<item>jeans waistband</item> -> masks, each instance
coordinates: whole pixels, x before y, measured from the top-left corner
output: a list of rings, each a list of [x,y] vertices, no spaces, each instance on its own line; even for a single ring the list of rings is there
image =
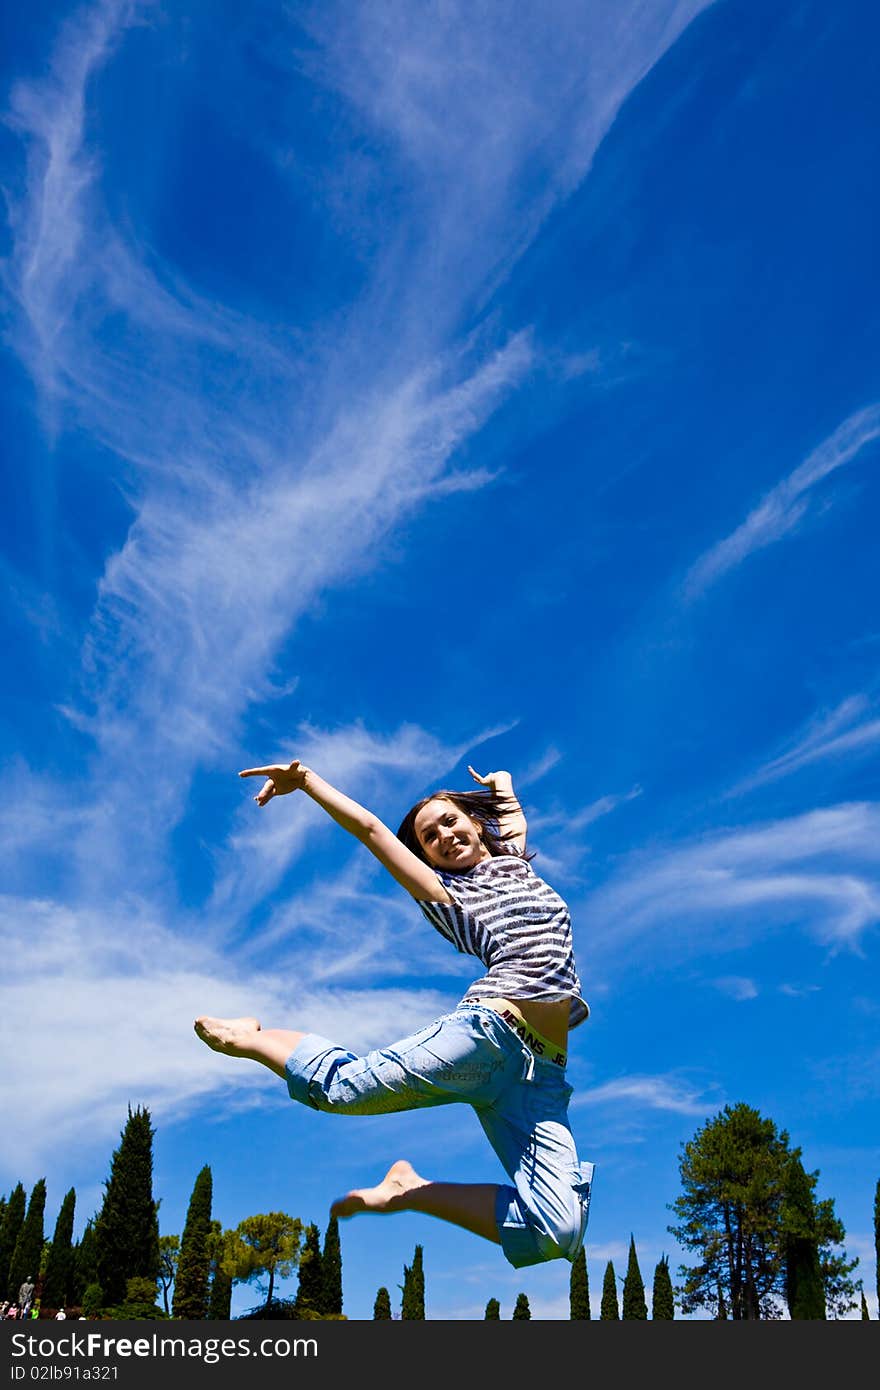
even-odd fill
[[[535,1029],[523,1016],[513,1003],[507,1000],[491,1002],[485,999],[470,998],[467,1002],[491,1008],[516,1034],[522,1043],[536,1056],[553,1063],[561,1069],[566,1069],[568,1053]]]

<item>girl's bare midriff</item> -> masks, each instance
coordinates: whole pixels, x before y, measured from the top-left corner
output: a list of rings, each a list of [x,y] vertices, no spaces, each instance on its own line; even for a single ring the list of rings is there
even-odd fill
[[[567,1052],[570,1004],[568,999],[549,1001],[517,999],[508,1000],[503,998],[484,998],[481,1002],[501,1013],[505,1007],[511,1007],[522,1016],[531,1027],[555,1045],[563,1052]]]

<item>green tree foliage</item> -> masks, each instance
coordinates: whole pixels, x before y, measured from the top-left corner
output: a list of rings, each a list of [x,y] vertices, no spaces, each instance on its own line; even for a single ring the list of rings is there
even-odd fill
[[[582,1246],[571,1267],[569,1296],[571,1320],[589,1320],[591,1315],[586,1257],[585,1248]]]
[[[600,1308],[600,1320],[620,1320],[617,1290],[617,1283],[612,1261],[608,1260],[604,1274],[602,1294]]]
[[[210,1263],[210,1286],[208,1312],[207,1316],[209,1320],[229,1321],[231,1316],[231,1303],[233,1280],[230,1273],[224,1266],[224,1257],[230,1234],[224,1231],[220,1221],[212,1220],[208,1246]]]
[[[106,1182],[103,1203],[95,1222],[97,1276],[107,1305],[118,1305],[124,1302],[127,1282],[131,1278],[157,1279],[159,1267],[159,1240],[157,1206],[152,1197],[153,1131],[149,1109],[139,1107],[133,1111],[129,1105],[127,1122],[121,1133],[120,1144],[112,1156],[110,1174]]]
[[[680,1304],[685,1314],[707,1307],[717,1317],[723,1299],[726,1315],[735,1320],[778,1318],[785,1301],[785,1239],[794,1208],[785,1204],[792,1157],[800,1159],[800,1150],[790,1150],[788,1135],[747,1105],[739,1103],[721,1110],[681,1149],[680,1170],[683,1192],[672,1205],[680,1224],[668,1228],[683,1247],[699,1253],[695,1267],[681,1266]],[[833,1202],[813,1202],[812,1233],[818,1247],[826,1307],[836,1316],[854,1305],[854,1286],[848,1276],[856,1263],[832,1248],[843,1240],[843,1227],[833,1214]],[[806,1177],[812,1191],[816,1174]]]
[[[74,1296],[70,1300],[76,1304],[81,1304],[83,1297],[90,1284],[97,1284],[97,1246],[95,1238],[95,1219],[89,1219],[81,1236],[74,1246]]]
[[[512,1320],[531,1320],[531,1315],[529,1301],[525,1292],[520,1292],[517,1297],[514,1309],[512,1316]]]
[[[44,1243],[44,1218],[46,1198],[46,1181],[43,1177],[35,1183],[30,1195],[24,1220],[19,1230],[10,1262],[8,1280],[11,1298],[17,1297],[20,1286],[27,1280],[35,1281],[39,1275]]]
[[[298,1265],[304,1225],[299,1219],[278,1211],[247,1217],[229,1234],[223,1257],[223,1266],[234,1281],[248,1283],[255,1282],[260,1289],[266,1288],[266,1311],[271,1307],[276,1280],[290,1277]]]
[[[384,1285],[378,1289],[374,1304],[373,1315],[373,1320],[392,1320],[392,1311],[389,1290]]]
[[[674,1320],[674,1295],[667,1256],[662,1256],[655,1267],[652,1291],[652,1320]]]
[[[874,1236],[876,1279],[876,1289],[878,1301],[878,1313],[880,1313],[880,1178],[875,1188],[874,1203]]]
[[[74,1262],[73,1237],[75,1202],[76,1198],[75,1189],[71,1188],[65,1195],[56,1223],[43,1278],[41,1303],[43,1307],[59,1309],[73,1303],[74,1285]]]
[[[176,1276],[177,1267],[180,1251],[180,1237],[175,1234],[160,1236],[159,1240],[160,1254],[160,1261],[158,1279],[162,1293],[165,1316],[170,1316],[169,1298],[168,1294]]]
[[[324,1288],[321,1311],[326,1316],[341,1315],[343,1308],[342,1264],[338,1217],[330,1216],[325,1234],[321,1258]]]
[[[782,1232],[781,1243],[784,1271],[785,1296],[791,1320],[824,1320],[826,1315],[815,1207],[811,1184],[798,1157],[792,1154],[787,1167],[782,1208]]]
[[[302,1316],[305,1310],[317,1315],[323,1312],[323,1294],[324,1286],[319,1227],[312,1223],[306,1227],[305,1240],[299,1264],[299,1283],[295,1306],[297,1316]]]
[[[490,1298],[486,1305],[484,1316],[484,1320],[500,1320],[500,1301],[494,1298]]]
[[[104,1300],[103,1292],[100,1285],[95,1281],[88,1284],[84,1290],[82,1298],[82,1310],[87,1319],[95,1317],[102,1311]]]
[[[180,1244],[172,1305],[172,1315],[175,1319],[204,1320],[207,1316],[209,1292],[209,1239],[211,1231],[213,1187],[211,1167],[205,1164],[196,1177],[190,1199]]]
[[[6,1203],[0,1230],[0,1298],[14,1298],[17,1294],[17,1289],[11,1291],[9,1278],[10,1266],[17,1239],[25,1218],[27,1200],[25,1186],[20,1181],[12,1191]]]
[[[164,1311],[158,1307],[156,1300],[157,1292],[157,1280],[136,1275],[127,1281],[124,1301],[120,1306],[103,1308],[103,1316],[123,1320],[154,1320],[165,1317]]]
[[[626,1320],[647,1320],[648,1314],[643,1278],[641,1274],[633,1235],[631,1233],[627,1270],[624,1280],[622,1318]]]
[[[83,1302],[85,1290],[89,1285],[98,1284],[97,1269],[97,1255],[94,1218],[86,1223],[81,1240],[74,1245],[73,1296],[71,1302],[76,1304]]]
[[[423,1266],[423,1247],[417,1243],[414,1253],[413,1266],[404,1268],[404,1279],[401,1312],[401,1320],[425,1320],[425,1284]]]

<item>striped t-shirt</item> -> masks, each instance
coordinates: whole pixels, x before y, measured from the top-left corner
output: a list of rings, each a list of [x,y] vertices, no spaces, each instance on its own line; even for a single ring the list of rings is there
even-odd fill
[[[488,973],[471,985],[461,1001],[489,997],[550,1000],[571,997],[569,1027],[574,1028],[588,1017],[589,1007],[581,997],[581,987],[574,961],[569,909],[561,897],[533,871],[528,861],[515,855],[499,855],[482,860],[464,874],[435,870],[453,903],[419,901],[419,907],[435,928],[461,952],[477,956],[488,968]]]

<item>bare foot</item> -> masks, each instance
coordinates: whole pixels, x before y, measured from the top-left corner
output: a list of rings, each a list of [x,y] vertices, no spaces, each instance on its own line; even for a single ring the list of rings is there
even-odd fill
[[[385,1213],[406,1209],[407,1197],[416,1189],[428,1185],[428,1181],[419,1175],[407,1160],[399,1160],[391,1166],[381,1183],[374,1187],[351,1191],[334,1202],[329,1214],[345,1218],[363,1212]]]
[[[251,1048],[254,1040],[253,1035],[261,1029],[260,1021],[253,1017],[244,1017],[233,1019],[221,1019],[203,1016],[195,1020],[194,1029],[197,1035],[213,1050],[232,1056],[245,1056]]]

